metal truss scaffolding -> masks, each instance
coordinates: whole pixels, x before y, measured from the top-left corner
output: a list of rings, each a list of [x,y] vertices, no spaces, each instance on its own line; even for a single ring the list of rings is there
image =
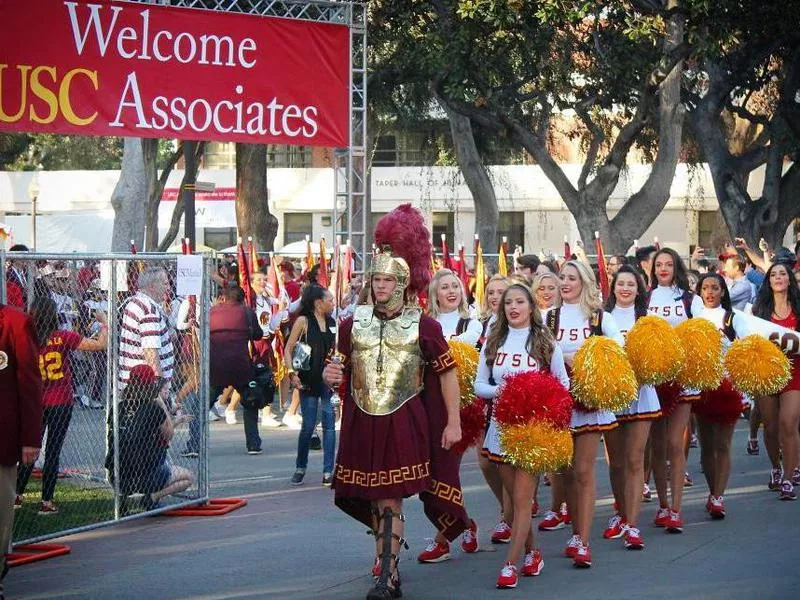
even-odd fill
[[[213,10],[347,25],[350,31],[350,76],[349,80],[350,118],[349,147],[335,149],[333,219],[335,236],[341,237],[343,242],[349,240],[356,254],[356,270],[361,271],[366,267],[368,258],[366,233],[367,205],[367,34],[366,30],[367,20],[366,3],[346,1],[260,0],[128,0],[134,2]]]

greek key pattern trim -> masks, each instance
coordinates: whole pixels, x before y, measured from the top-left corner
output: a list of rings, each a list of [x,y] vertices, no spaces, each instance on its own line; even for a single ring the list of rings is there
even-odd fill
[[[430,461],[423,463],[401,467],[396,469],[367,472],[346,468],[337,464],[335,479],[343,484],[369,488],[396,485],[411,481],[415,481],[430,477]]]
[[[431,480],[431,485],[429,490],[431,494],[441,499],[459,506],[463,506],[463,497],[462,490],[458,487],[451,486],[443,482],[435,480]]]
[[[452,356],[448,350],[444,353],[435,359],[431,364],[433,368],[435,373],[440,374],[449,370],[457,366],[455,361]]]

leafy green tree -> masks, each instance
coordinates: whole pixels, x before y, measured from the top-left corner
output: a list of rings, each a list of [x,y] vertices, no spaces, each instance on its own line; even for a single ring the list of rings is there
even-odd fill
[[[669,12],[665,15],[627,2],[579,2],[520,0],[439,0],[428,2],[407,0],[398,2],[371,3],[374,37],[395,35],[396,40],[386,39],[380,58],[392,62],[385,79],[399,82],[395,95],[398,105],[406,98],[418,103],[427,95],[436,98],[449,114],[457,150],[456,131],[479,125],[482,133],[525,149],[552,182],[576,220],[583,239],[589,239],[599,230],[613,251],[624,250],[645,231],[666,204],[679,155],[684,112],[680,102],[680,63],[689,51],[683,39],[684,15],[675,9],[677,0],[654,3]],[[645,145],[657,135],[660,142],[653,152],[653,170],[642,188],[626,202],[612,219],[606,207],[635,143]],[[586,158],[578,181],[570,181],[558,160],[552,137],[556,123],[568,122],[585,147]],[[481,178],[482,167],[468,151],[457,153],[466,180]],[[496,212],[486,211],[477,217],[479,228],[496,219]],[[480,199],[476,196],[476,213],[480,213]]]

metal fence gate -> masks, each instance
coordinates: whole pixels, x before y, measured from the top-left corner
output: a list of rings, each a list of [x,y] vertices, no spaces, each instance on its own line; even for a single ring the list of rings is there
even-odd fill
[[[200,258],[202,267],[193,275],[198,295],[177,296],[177,255],[129,255],[0,253],[0,301],[26,309],[34,320],[40,351],[38,366],[45,386],[42,454],[33,469],[19,469],[13,538],[14,544],[34,542],[202,502],[208,499],[208,328],[212,259]],[[137,366],[148,362],[158,368]]]

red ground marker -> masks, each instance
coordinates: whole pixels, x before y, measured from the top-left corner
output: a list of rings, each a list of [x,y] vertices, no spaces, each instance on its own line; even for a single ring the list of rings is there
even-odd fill
[[[11,553],[7,555],[7,563],[9,567],[14,567],[51,558],[58,556],[69,554],[71,550],[70,546],[62,544],[26,544],[24,545],[16,546]]]
[[[220,498],[209,500],[206,504],[178,509],[162,513],[167,516],[218,516],[226,514],[247,505],[247,500],[239,498]]]

